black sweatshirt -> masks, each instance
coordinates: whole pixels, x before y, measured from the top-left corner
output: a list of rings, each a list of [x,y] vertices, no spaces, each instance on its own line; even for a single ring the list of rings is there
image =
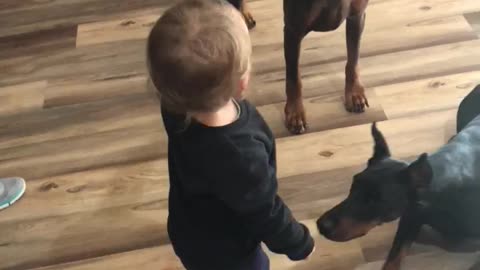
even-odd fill
[[[169,137],[168,152],[170,183],[168,228],[169,236],[176,253],[186,265],[191,265],[196,269],[223,270],[232,269],[246,261],[262,241],[273,252],[286,255],[292,260],[303,260],[311,253],[314,244],[307,227],[297,222],[288,208],[277,194],[276,162],[275,143],[272,133],[257,110],[248,101],[241,101],[239,105],[241,113],[236,121],[224,127],[208,127],[193,121],[186,128],[184,117],[171,114],[162,109],[163,121]]]

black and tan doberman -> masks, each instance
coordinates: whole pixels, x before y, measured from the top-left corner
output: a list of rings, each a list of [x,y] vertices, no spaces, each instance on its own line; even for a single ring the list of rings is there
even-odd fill
[[[363,112],[368,105],[364,87],[360,81],[358,66],[360,44],[365,22],[365,16],[368,0],[283,0],[284,16],[284,54],[286,65],[286,92],[287,100],[285,108],[286,125],[290,132],[297,134],[304,133],[308,127],[302,97],[302,85],[299,67],[299,61],[302,41],[307,34],[313,31],[320,32],[334,31],[346,20],[346,38],[348,57],[345,72],[345,108],[351,112]],[[246,7],[245,0],[228,0],[242,12],[250,29],[257,24]]]

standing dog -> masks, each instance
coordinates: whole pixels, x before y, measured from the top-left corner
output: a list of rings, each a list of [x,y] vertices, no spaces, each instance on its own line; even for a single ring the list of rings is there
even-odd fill
[[[345,86],[345,108],[351,112],[363,112],[368,105],[364,87],[360,81],[358,67],[360,43],[365,21],[365,11],[369,0],[283,0],[284,14],[284,54],[286,65],[286,93],[287,99],[285,110],[286,125],[290,132],[297,134],[304,133],[307,129],[307,122],[302,97],[302,86],[299,65],[300,50],[302,41],[306,35],[312,31],[324,32],[336,30],[346,19],[347,23],[347,31],[346,40],[348,52],[348,58],[345,73],[346,77]],[[245,0],[228,0],[242,12],[250,29],[257,24],[246,8]]]
[[[411,164],[391,158],[389,148],[385,139],[374,123],[372,133],[375,142],[374,153],[365,170],[354,176],[350,192],[345,200],[323,215],[317,222],[320,233],[329,239],[336,241],[347,241],[364,235],[377,225],[400,218],[399,225],[392,246],[383,270],[399,270],[401,261],[423,225],[429,225],[444,236],[448,240],[458,241],[480,239],[480,162],[480,85],[462,101],[457,115],[458,133],[447,144],[431,155],[423,154]]]

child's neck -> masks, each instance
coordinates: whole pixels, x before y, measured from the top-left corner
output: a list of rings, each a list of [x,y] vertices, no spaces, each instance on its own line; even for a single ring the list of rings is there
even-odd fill
[[[228,103],[223,106],[218,110],[214,112],[204,113],[193,113],[192,117],[204,125],[212,127],[218,127],[225,126],[232,123],[236,121],[238,117],[238,109],[232,98]]]

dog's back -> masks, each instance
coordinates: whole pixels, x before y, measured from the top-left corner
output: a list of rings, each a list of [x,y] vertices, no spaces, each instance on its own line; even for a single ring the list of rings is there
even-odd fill
[[[433,190],[440,190],[448,186],[480,185],[480,86],[477,86],[461,103],[457,116],[457,126],[458,134],[446,145],[441,148],[429,157],[430,162],[434,173],[434,179],[432,185]]]
[[[432,223],[433,227],[450,238],[468,239],[477,241],[480,237],[480,212],[478,208],[480,201],[480,86],[478,86],[461,102],[457,116],[457,126],[458,134],[446,145],[429,157],[434,171],[434,177],[432,187],[433,195],[430,199]]]
[[[471,121],[480,114],[480,85],[478,85],[471,93],[464,98],[460,104],[457,115],[457,133],[464,129],[469,123]]]
[[[480,116],[477,116],[454,137],[451,141],[429,157],[430,162],[434,173],[434,179],[432,184],[434,189],[438,190],[450,185],[476,184],[480,185]]]

